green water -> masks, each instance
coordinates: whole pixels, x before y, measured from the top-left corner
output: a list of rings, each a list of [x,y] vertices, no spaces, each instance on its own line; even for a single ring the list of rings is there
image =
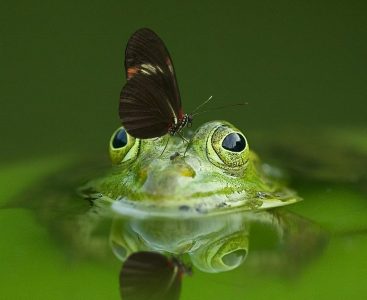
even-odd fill
[[[366,232],[367,207],[366,194],[345,184],[317,183],[298,183],[294,185],[305,200],[288,208],[288,213],[296,213],[306,224],[296,234],[294,250],[288,247],[279,248],[273,229],[252,226],[250,232],[248,257],[240,267],[232,271],[214,274],[203,273],[194,268],[193,276],[184,276],[181,299],[196,299],[249,298],[264,299],[269,297],[282,298],[319,299],[353,297],[361,300],[366,290],[365,286],[367,239]],[[118,275],[122,264],[112,253],[108,246],[108,240],[110,221],[99,229],[100,245],[77,234],[84,226],[74,222],[74,218],[88,205],[83,200],[74,205],[65,195],[72,194],[50,178],[63,178],[57,174],[58,170],[65,170],[65,166],[75,163],[74,159],[66,159],[62,161],[58,158],[4,166],[0,174],[1,182],[9,182],[1,187],[2,205],[6,206],[0,210],[2,243],[0,248],[1,270],[1,294],[6,299],[64,299],[66,294],[69,299],[98,299],[102,298],[119,299]],[[319,238],[314,238],[308,234],[310,227]],[[290,223],[288,230],[295,231],[294,224]],[[40,183],[44,190],[39,190],[35,181]],[[7,201],[20,193],[16,201]],[[15,176],[19,182],[8,181]],[[70,180],[65,179],[66,187]],[[301,246],[297,245],[297,238]]]
[[[367,70],[365,56],[367,45],[365,34],[367,29],[366,4],[361,1],[311,1],[296,3],[291,1],[223,2],[203,1],[190,3],[142,1],[138,3],[118,1],[101,2],[89,1],[67,2],[57,1],[6,1],[0,2],[0,54],[1,118],[2,140],[0,150],[0,203],[7,206],[0,209],[0,298],[8,299],[119,299],[118,274],[122,264],[110,252],[97,257],[88,254],[83,247],[72,247],[71,242],[57,230],[58,218],[48,222],[26,205],[11,205],[15,199],[31,200],[37,186],[53,187],[51,178],[57,175],[62,178],[66,168],[81,162],[80,155],[96,158],[94,162],[82,167],[80,181],[90,177],[88,170],[108,165],[105,151],[111,134],[119,124],[117,109],[119,93],[124,82],[123,55],[126,42],[131,33],[142,26],[150,27],[159,33],[167,44],[174,62],[185,110],[189,112],[210,95],[214,95],[213,107],[246,100],[249,104],[241,110],[214,111],[194,120],[196,125],[215,119],[226,119],[245,132],[253,149],[260,149],[265,136],[286,138],[285,133],[291,126],[295,132],[307,128],[316,134],[325,128],[366,128]],[[194,275],[183,279],[182,299],[316,299],[365,298],[367,265],[367,206],[365,185],[315,179],[292,178],[292,185],[305,200],[288,208],[294,212],[322,227],[328,241],[319,253],[303,263],[289,262],[295,266],[290,273],[271,265],[259,268],[252,259],[269,236],[255,237],[246,262],[239,269],[219,274],[206,274],[194,270]],[[264,149],[261,156],[264,161],[277,159]],[[54,194],[71,187],[66,177],[64,186],[58,186]],[[68,223],[63,219],[60,226]]]

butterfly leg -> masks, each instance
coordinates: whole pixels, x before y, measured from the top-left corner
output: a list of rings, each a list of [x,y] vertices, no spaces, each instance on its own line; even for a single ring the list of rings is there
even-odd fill
[[[183,155],[184,158],[186,154],[188,150],[188,149],[190,146],[192,142],[192,138],[191,137],[189,141],[187,141],[187,145]]]
[[[160,158],[162,156],[166,149],[168,145],[170,138],[169,136],[167,139],[167,141],[165,145],[163,150],[159,156]]]
[[[183,141],[184,142],[189,143],[189,140],[188,140],[183,136],[181,132],[178,132],[178,134],[181,138]]]

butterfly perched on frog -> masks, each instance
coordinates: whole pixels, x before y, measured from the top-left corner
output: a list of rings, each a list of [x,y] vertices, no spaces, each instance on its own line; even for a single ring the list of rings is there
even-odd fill
[[[192,115],[183,113],[181,100],[174,69],[169,53],[163,42],[156,33],[147,28],[143,28],[136,31],[131,37],[128,42],[125,53],[125,66],[127,81],[121,92],[120,99],[119,114],[122,124],[128,133],[133,137],[143,139],[159,137],[168,133],[174,135],[180,132],[184,127],[192,125]]]

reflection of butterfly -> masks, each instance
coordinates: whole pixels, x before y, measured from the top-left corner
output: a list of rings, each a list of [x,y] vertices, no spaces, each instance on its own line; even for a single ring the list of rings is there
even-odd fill
[[[177,258],[169,258],[161,254],[152,252],[136,252],[129,256],[123,265],[120,274],[120,288],[121,298],[125,300],[141,300],[145,299],[158,300],[174,300],[179,299],[181,287],[182,276],[186,273],[190,274],[191,270],[186,267]]]
[[[169,133],[173,135],[179,132],[186,126],[192,122],[192,116],[183,113],[181,101],[176,79],[173,65],[169,54],[162,40],[150,29],[143,28],[135,32],[131,37],[128,42],[125,53],[125,65],[127,81],[121,92],[120,98],[119,115],[123,126],[131,136],[144,139],[149,138],[159,137]]]

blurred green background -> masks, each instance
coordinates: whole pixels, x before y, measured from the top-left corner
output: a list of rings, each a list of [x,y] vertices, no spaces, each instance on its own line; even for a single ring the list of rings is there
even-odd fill
[[[137,29],[145,26],[154,29],[166,43],[174,62],[185,111],[189,112],[212,94],[215,100],[210,106],[246,101],[250,104],[240,110],[236,109],[214,112],[198,117],[195,124],[214,119],[228,119],[246,132],[256,129],[277,132],[286,126],[315,127],[322,125],[366,125],[367,71],[366,64],[367,42],[366,1],[191,1],[22,1],[1,0],[0,5],[0,65],[2,141],[0,151],[0,160],[16,160],[30,156],[78,151],[105,150],[110,134],[120,124],[117,112],[119,94],[125,79],[123,64],[125,45],[130,35]]]
[[[130,35],[139,27],[148,27],[156,31],[165,42],[173,58],[185,111],[189,112],[210,96],[214,96],[212,107],[244,101],[250,103],[243,108],[214,111],[196,118],[194,126],[215,119],[227,119],[251,137],[252,132],[264,132],[273,136],[281,135],[288,127],[318,131],[322,128],[345,127],[366,127],[367,70],[366,65],[367,41],[367,1],[191,1],[24,1],[1,0],[0,5],[0,79],[1,96],[0,123],[2,134],[0,152],[0,205],[20,191],[34,184],[39,179],[61,168],[65,163],[64,157],[69,154],[105,153],[110,135],[120,125],[117,110],[120,91],[125,81],[123,63],[125,46]],[[306,200],[291,209],[321,224],[332,234],[355,231],[355,235],[337,237],[331,241],[323,256],[306,267],[293,278],[283,278],[273,274],[254,273],[242,268],[229,273],[210,275],[198,273],[184,281],[183,299],[267,299],[271,298],[321,299],[351,297],[361,300],[367,291],[365,285],[367,240],[365,236],[367,205],[365,195],[336,185],[312,186],[299,184],[296,188]],[[0,256],[0,297],[7,299],[118,299],[117,275],[120,265],[69,261],[43,225],[38,223],[32,212],[18,207],[17,209],[2,209],[0,216],[1,231]]]

